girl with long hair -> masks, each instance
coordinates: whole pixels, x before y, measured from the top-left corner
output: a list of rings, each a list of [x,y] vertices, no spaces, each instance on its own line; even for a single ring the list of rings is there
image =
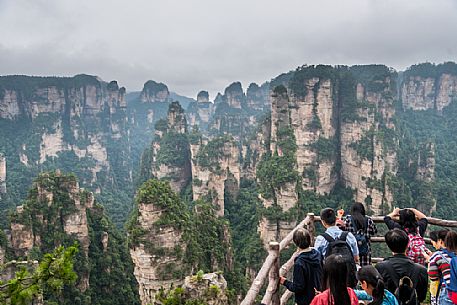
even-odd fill
[[[370,265],[368,266],[363,266],[357,273],[357,277],[360,283],[363,290],[355,290],[356,295],[359,301],[372,301],[367,305],[398,305],[398,301],[394,295],[386,289],[383,281],[382,277],[376,269],[376,268]]]
[[[433,246],[437,251],[432,254],[429,258],[428,273],[430,281],[431,304],[436,304],[438,303],[440,291],[442,287],[446,288],[446,284],[450,284],[450,267],[449,263],[451,259],[446,251],[445,240],[447,235],[449,231],[448,229],[439,230],[430,232],[430,238]]]
[[[323,277],[323,283],[322,283],[324,291],[316,296],[311,303],[311,305],[358,305],[358,300],[353,290],[347,286],[346,282],[348,269],[346,260],[340,255],[330,255],[324,260]]]
[[[350,214],[345,217],[344,226],[340,229],[351,232],[356,238],[358,242],[359,256],[361,266],[367,265],[371,265],[371,247],[370,238],[377,233],[377,228],[371,217],[366,216],[365,208],[363,204],[359,203],[354,203],[351,208]]]
[[[426,248],[424,239],[423,239],[428,223],[426,215],[416,209],[412,208],[403,209],[395,208],[391,213],[384,217],[384,221],[389,229],[390,230],[396,228],[404,230],[407,234],[410,242],[407,251],[407,256],[416,263],[427,266],[427,258],[432,252]],[[394,219],[398,220],[398,224],[395,220]]]

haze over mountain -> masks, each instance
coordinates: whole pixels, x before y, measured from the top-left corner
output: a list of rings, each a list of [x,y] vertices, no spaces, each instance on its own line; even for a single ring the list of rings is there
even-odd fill
[[[135,0],[127,2],[118,0],[49,1],[1,0],[0,5],[0,74],[55,75],[70,76],[81,73],[98,75],[104,79],[116,79],[130,90],[139,90],[146,79],[156,79],[164,82],[174,91],[194,98],[200,89],[208,90],[213,98],[230,83],[238,80],[245,84],[252,82],[262,83],[274,76],[304,64],[361,64],[382,63],[400,70],[418,62],[443,62],[457,57],[457,40],[452,38],[457,26],[457,4],[454,0],[417,1],[399,0],[375,1],[355,0],[341,1],[337,0],[311,1],[292,0],[285,3],[268,0],[244,1],[240,0],[224,1],[199,0],[181,1],[176,0],[164,1]]]

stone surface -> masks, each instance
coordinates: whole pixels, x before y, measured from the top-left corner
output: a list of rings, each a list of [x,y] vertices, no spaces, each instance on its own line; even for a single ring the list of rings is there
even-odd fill
[[[7,174],[6,159],[4,155],[0,153],[0,199],[1,199],[3,194],[5,194],[7,190],[6,185]]]

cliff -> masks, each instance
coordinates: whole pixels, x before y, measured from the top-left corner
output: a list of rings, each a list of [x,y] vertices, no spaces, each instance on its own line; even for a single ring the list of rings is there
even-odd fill
[[[255,84],[251,84],[248,91],[249,95],[247,97],[242,88],[241,83],[235,82],[228,86],[224,91],[224,95],[218,94],[214,102],[215,107],[214,114],[209,123],[208,131],[211,136],[230,135],[234,137],[237,141],[241,141],[254,130],[259,118],[263,115],[265,110],[268,109],[268,102],[267,97],[268,93],[268,83],[261,87]]]
[[[22,205],[17,207],[11,218],[11,234],[9,246],[16,257],[38,259],[43,253],[50,252],[59,245],[70,245],[77,241],[80,252],[75,261],[75,270],[79,276],[75,287],[69,287],[69,293],[66,297],[65,304],[73,304],[76,298],[84,299],[83,304],[95,303],[101,300],[113,300],[137,303],[138,299],[136,291],[137,288],[132,276],[131,263],[125,250],[122,245],[123,241],[104,215],[102,207],[95,203],[92,193],[80,189],[75,177],[71,175],[64,175],[57,173],[43,173],[35,182],[26,202]],[[123,293],[119,293],[108,287],[115,287],[119,290],[124,289]],[[104,283],[99,282],[102,278]]]
[[[46,77],[6,76],[0,77],[0,132],[3,142],[2,150],[8,161],[9,169],[13,172],[28,173],[24,180],[16,176],[12,176],[10,194],[21,195],[11,200],[21,201],[26,195],[26,191],[32,179],[39,171],[60,168],[66,171],[74,171],[78,176],[82,184],[104,197],[112,192],[116,192],[116,184],[127,185],[132,182],[132,166],[129,159],[121,157],[130,155],[130,147],[127,124],[125,88],[119,87],[116,81],[107,83],[93,76],[79,75],[73,77]],[[126,215],[116,215],[118,220]]]
[[[128,226],[130,254],[135,265],[134,273],[139,285],[139,291],[142,304],[152,304],[160,296],[159,292],[162,287],[166,291],[183,283],[186,275],[191,274],[193,270],[203,269],[208,271],[223,270],[229,267],[231,249],[229,242],[230,237],[225,235],[223,222],[217,218],[213,206],[201,202],[197,202],[193,211],[189,210],[166,182],[152,179],[144,183],[140,188],[136,199],[137,205]]]
[[[401,89],[401,96],[404,109],[420,110],[435,109],[441,112],[446,107],[454,100],[457,99],[457,64],[450,62],[442,64],[434,65],[429,63],[414,65],[405,71],[403,83]]]
[[[0,200],[2,197],[6,192],[6,160],[3,154],[0,154]]]
[[[173,291],[161,293],[156,301],[155,305],[161,305],[166,304],[172,300],[176,302],[198,302],[199,304],[216,305],[229,305],[229,300],[227,290],[227,283],[222,275],[215,273],[210,273],[206,274],[200,273],[196,275],[186,277],[182,286],[177,288]]]
[[[229,136],[221,137],[216,137],[210,140],[204,139],[198,136],[191,142],[192,172],[192,183],[193,201],[206,197],[218,208],[217,212],[219,216],[223,216],[226,191],[235,197],[239,187],[241,171],[239,159],[240,153],[238,145],[233,138]]]
[[[209,101],[209,95],[207,91],[200,91],[197,96],[197,101],[189,104],[187,111],[189,126],[198,126],[199,129],[204,130],[208,129],[208,124],[210,120],[214,113],[214,104]]]
[[[190,181],[191,177],[190,146],[187,137],[187,124],[184,111],[178,102],[174,102],[170,104],[166,121],[159,121],[155,126],[155,138],[151,146],[152,155],[151,166],[151,174],[158,179],[163,179],[169,181],[171,186],[174,191],[179,193],[184,190]],[[143,166],[148,166],[148,164],[144,164]]]
[[[152,80],[148,80],[144,85],[140,98],[143,103],[167,102],[168,102],[169,95],[169,91],[167,86],[166,85],[162,83],[158,83]]]

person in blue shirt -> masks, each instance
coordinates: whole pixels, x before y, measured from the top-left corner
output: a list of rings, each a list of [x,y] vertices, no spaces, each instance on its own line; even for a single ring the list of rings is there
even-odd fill
[[[322,225],[326,228],[325,232],[335,239],[339,238],[343,232],[336,224],[336,215],[335,211],[331,208],[326,208],[321,211],[320,217]],[[326,257],[326,253],[329,242],[320,234],[316,239],[314,244],[314,248],[320,252],[323,257]],[[355,261],[358,262],[359,258],[359,254],[356,237],[352,233],[348,233],[346,240],[351,249]]]
[[[376,269],[376,268],[370,265],[362,267],[357,273],[357,277],[360,283],[363,290],[354,290],[359,301],[370,301],[369,305],[398,305],[398,301],[396,297],[389,291],[385,288],[382,276],[380,274]]]
[[[336,224],[336,214],[334,210],[330,208],[326,208],[322,210],[320,215],[322,224],[326,229],[325,233],[317,237],[315,241],[314,247],[321,255],[324,258],[332,254],[341,254],[346,261],[348,270],[347,275],[347,286],[353,288],[357,285],[356,274],[356,264],[359,259],[359,252],[355,236],[351,233],[342,231]]]

